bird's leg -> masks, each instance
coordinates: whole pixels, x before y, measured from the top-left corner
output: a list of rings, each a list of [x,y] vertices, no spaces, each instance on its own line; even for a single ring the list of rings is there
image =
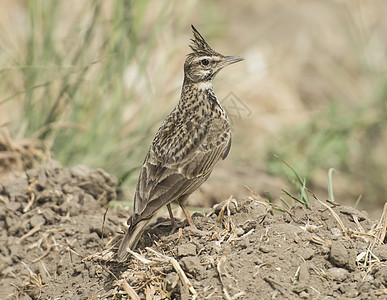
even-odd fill
[[[171,225],[172,227],[170,234],[173,234],[176,230],[178,226],[173,215],[173,214],[170,204],[167,204],[167,208],[169,213]]]
[[[179,204],[185,215],[188,222],[191,227],[196,228],[196,227],[191,217],[189,212],[184,204],[179,201]]]

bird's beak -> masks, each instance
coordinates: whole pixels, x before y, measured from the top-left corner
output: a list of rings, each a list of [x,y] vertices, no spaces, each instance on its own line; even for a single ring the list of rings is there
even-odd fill
[[[239,62],[244,60],[244,58],[236,56],[226,56],[225,55],[224,60],[221,65],[222,68],[231,64]]]

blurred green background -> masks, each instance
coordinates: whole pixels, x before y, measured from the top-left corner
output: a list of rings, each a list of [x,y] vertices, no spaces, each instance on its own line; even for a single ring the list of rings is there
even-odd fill
[[[327,197],[327,174],[329,168],[335,168],[333,186],[337,201],[353,205],[361,194],[360,207],[378,215],[387,193],[387,34],[387,1],[276,1],[91,1],[59,0],[13,1],[1,0],[0,20],[0,126],[8,128],[14,137],[43,140],[50,149],[52,156],[66,166],[82,164],[95,168],[102,168],[120,178],[131,199],[142,161],[158,127],[178,101],[183,77],[183,65],[191,36],[190,24],[194,24],[214,49],[222,54],[243,56],[245,61],[227,68],[214,79],[215,92],[233,118],[233,144],[230,156],[217,167],[209,181],[191,199],[191,204],[207,206],[233,195],[249,195],[246,185],[256,192],[277,199],[282,196],[281,191],[288,183],[290,172],[273,154],[277,154],[308,180],[309,186],[323,198]]]

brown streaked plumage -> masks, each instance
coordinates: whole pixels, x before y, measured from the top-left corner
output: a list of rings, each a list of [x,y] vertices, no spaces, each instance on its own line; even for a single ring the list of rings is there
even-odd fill
[[[215,96],[212,85],[212,80],[221,69],[230,64],[243,60],[239,57],[221,55],[212,49],[196,29],[192,26],[194,37],[190,46],[193,52],[188,54],[184,66],[184,79],[180,101],[173,111],[167,117],[158,130],[143,164],[137,185],[134,200],[134,211],[128,222],[129,227],[120,245],[117,256],[119,261],[124,261],[127,256],[127,248],[134,249],[146,227],[159,209],[166,205],[170,213],[172,226],[176,226],[170,207],[170,202],[177,201],[183,210],[190,225],[195,226],[185,206],[186,199],[193,192],[208,178],[219,159],[225,159],[229,152],[231,144],[230,124],[227,115]]]

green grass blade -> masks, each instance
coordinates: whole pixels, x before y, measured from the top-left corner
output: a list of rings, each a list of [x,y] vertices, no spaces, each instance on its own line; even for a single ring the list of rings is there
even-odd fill
[[[354,208],[357,208],[359,203],[362,198],[363,195],[362,194],[360,195],[359,196],[356,201],[354,205]]]
[[[330,168],[328,172],[328,199],[333,202],[335,201],[334,197],[333,188],[333,183],[332,181],[333,173],[335,170],[334,168]]]
[[[281,202],[285,204],[285,206],[286,206],[290,209],[291,208],[291,204],[290,206],[281,196],[280,198]]]
[[[293,167],[291,167],[288,163],[278,156],[279,155],[274,154],[274,157],[278,159],[286,165],[293,173],[301,185],[303,181],[302,180],[298,174]]]

